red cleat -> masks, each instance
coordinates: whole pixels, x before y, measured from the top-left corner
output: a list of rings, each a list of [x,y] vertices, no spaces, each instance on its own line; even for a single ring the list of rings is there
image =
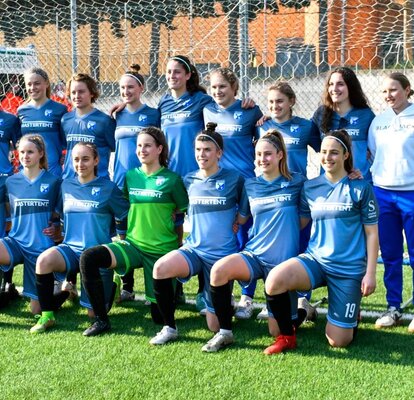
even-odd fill
[[[269,355],[281,353],[286,350],[296,349],[296,335],[279,335],[278,337],[277,335],[275,342],[264,350],[264,354]]]

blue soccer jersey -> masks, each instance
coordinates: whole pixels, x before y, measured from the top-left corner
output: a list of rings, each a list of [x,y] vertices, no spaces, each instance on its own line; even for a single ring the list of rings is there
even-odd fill
[[[21,136],[20,124],[18,118],[12,114],[0,110],[0,176],[7,176],[12,174],[13,170],[12,165],[9,158],[10,147],[10,143],[16,146],[16,143]]]
[[[268,130],[275,129],[281,133],[284,139],[288,155],[287,157],[288,167],[291,172],[298,172],[307,177],[307,166],[308,146],[310,146],[319,153],[321,140],[318,128],[316,126],[313,122],[306,119],[295,116],[294,117],[285,122],[279,123],[272,119],[265,122],[262,126],[257,128],[258,136],[262,137]]]
[[[160,115],[159,110],[150,107],[144,104],[139,109],[134,112],[130,112],[126,108],[116,114],[116,125],[115,136],[116,144],[114,166],[114,173],[113,180],[122,191],[125,179],[125,175],[128,170],[139,167],[141,165],[136,154],[136,142],[138,133],[144,128],[151,126],[160,127]]]
[[[6,183],[7,193],[10,205],[10,210],[12,227],[9,236],[17,241],[21,246],[34,255],[38,255],[50,247],[54,245],[53,240],[42,233],[42,230],[50,225],[52,213],[55,212],[60,198],[60,179],[53,175],[49,172],[42,170],[34,180],[30,180],[21,172],[7,178]]]
[[[184,184],[187,188],[189,199],[188,213],[190,226],[190,233],[185,244],[194,249],[200,257],[212,264],[227,255],[238,252],[237,240],[232,228],[237,212],[244,216],[248,216],[248,202],[243,187],[243,178],[235,171],[220,169],[218,172],[207,178],[203,177],[199,171],[195,171],[187,175],[184,179]]]
[[[64,225],[64,237],[63,242],[69,246],[79,255],[87,248],[100,244],[110,243],[114,219],[118,226],[117,230],[119,234],[126,234],[126,223],[129,206],[129,202],[125,198],[116,184],[103,177],[99,177],[85,184],[81,184],[77,177],[64,180],[62,184],[62,194]]]
[[[370,182],[372,181],[370,170],[371,164],[367,157],[368,143],[368,131],[371,123],[375,116],[369,107],[361,109],[353,108],[345,116],[341,116],[334,111],[331,120],[329,127],[329,130],[345,129],[348,133],[352,140],[352,147],[354,168],[359,169],[366,180]],[[316,110],[316,111],[312,119],[319,128],[321,127],[323,112],[323,105]],[[324,133],[320,129],[321,138]]]
[[[249,234],[249,240],[246,245],[245,250],[251,252],[258,257],[260,261],[268,265],[274,266],[298,254],[299,250],[299,234],[300,230],[299,221],[299,211],[300,195],[305,179],[301,174],[293,173],[291,180],[281,176],[272,181],[267,181],[261,176],[247,179],[245,183],[245,188],[249,201],[250,208],[253,219],[253,224]]]
[[[256,123],[263,115],[258,106],[248,109],[243,109],[241,100],[236,100],[232,105],[225,109],[221,107],[214,102],[206,106],[203,111],[205,125],[209,122],[213,122],[217,123],[216,131],[222,135],[224,142],[224,153],[220,160],[220,164],[223,168],[238,171],[243,177],[248,178],[255,176],[254,169],[254,151],[253,142],[256,132]]]
[[[161,128],[166,136],[169,148],[169,169],[182,176],[198,168],[195,158],[194,151],[194,143],[196,135],[204,129],[203,110],[205,106],[213,101],[211,97],[199,91],[192,94],[186,93],[180,97],[176,98],[169,94],[164,95],[160,101],[159,105],[159,109],[161,113]]]
[[[64,115],[62,119],[62,129],[65,135],[67,144],[67,154],[65,159],[62,177],[65,179],[69,177],[74,177],[75,173],[72,162],[72,151],[74,146],[79,142],[94,143],[97,147],[100,159],[98,167],[98,176],[109,177],[108,167],[109,165],[110,153],[115,150],[115,120],[99,110],[95,109],[83,116],[78,116],[75,110]]]
[[[18,116],[21,122],[21,129],[22,135],[31,134],[39,134],[44,139],[48,161],[48,170],[59,178],[62,174],[62,169],[60,161],[65,144],[65,138],[61,128],[61,120],[63,115],[67,113],[67,109],[65,105],[61,104],[49,99],[42,106],[37,107],[31,104],[24,104],[18,108]]]
[[[378,208],[372,187],[366,180],[350,180],[347,176],[334,184],[329,181],[324,174],[314,179],[305,182],[301,197],[300,213],[303,217],[312,218],[312,228],[310,241],[306,252],[311,254],[327,271],[340,276],[354,276],[359,278],[365,274],[366,266],[366,241],[364,229],[364,225],[378,224]]]

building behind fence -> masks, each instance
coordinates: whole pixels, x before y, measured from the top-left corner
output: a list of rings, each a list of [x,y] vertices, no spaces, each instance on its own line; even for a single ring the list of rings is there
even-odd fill
[[[139,63],[147,80],[146,102],[154,106],[167,88],[162,74],[168,57],[175,54],[188,55],[199,69],[205,85],[208,71],[219,66],[227,66],[237,71],[241,80],[242,95],[248,95],[254,98],[262,109],[266,110],[266,87],[278,79],[290,80],[298,95],[297,113],[309,118],[318,104],[326,71],[335,66],[342,65],[350,66],[357,71],[375,112],[381,109],[380,82],[387,73],[396,69],[404,71],[410,76],[413,66],[414,1],[361,0],[276,1],[262,0],[141,0],[70,0],[0,1],[0,39],[5,54],[9,48],[30,48],[39,64],[49,72],[54,84],[67,80],[74,71],[91,73],[100,83],[102,95],[99,105],[105,111],[118,99],[117,80],[132,63]],[[22,72],[15,66],[2,66],[0,48],[0,68],[1,84],[0,93],[9,90],[11,77]]]

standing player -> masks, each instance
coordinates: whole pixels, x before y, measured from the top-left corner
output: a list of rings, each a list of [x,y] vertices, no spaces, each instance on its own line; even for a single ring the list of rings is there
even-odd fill
[[[367,143],[369,126],[375,115],[371,110],[360,83],[354,72],[350,69],[346,67],[338,67],[330,71],[326,81],[323,96],[323,105],[318,108],[312,118],[313,122],[318,126],[321,136],[330,130],[345,129],[352,139],[352,147],[354,162],[354,167],[359,170],[364,178],[370,182],[372,181],[370,170],[371,164],[369,160],[369,156]]]
[[[97,177],[97,168],[99,161],[98,151],[95,144],[80,142],[73,147],[71,154],[73,161],[73,167],[77,174],[74,178],[65,179],[62,184],[62,200],[63,204],[64,234],[63,243],[45,251],[38,257],[36,265],[36,283],[42,314],[36,325],[31,328],[31,333],[42,333],[55,324],[54,311],[56,307],[53,294],[54,288],[54,273],[58,280],[63,280],[67,274],[76,274],[79,270],[79,259],[82,252],[86,249],[101,243],[106,243],[111,240],[112,227],[114,218],[117,225],[117,232],[121,235],[125,233],[127,212],[129,206],[128,202],[114,183],[102,177]],[[105,270],[101,270],[106,284],[106,303],[110,303],[112,287],[112,275]],[[89,309],[91,308],[87,297],[82,293],[81,304]]]
[[[9,201],[12,227],[8,236],[0,240],[0,264],[5,271],[10,270],[19,264],[24,264],[23,285],[23,294],[31,299],[31,312],[37,315],[40,311],[35,281],[35,266],[36,260],[40,253],[54,245],[55,226],[52,222],[54,213],[59,199],[60,189],[60,180],[47,171],[47,159],[44,141],[40,135],[25,135],[19,142],[18,146],[19,158],[23,169],[18,173],[7,178],[6,183],[7,197]],[[57,217],[54,221],[58,223],[59,219]]]
[[[215,102],[206,105],[203,111],[205,123],[212,122],[217,124],[216,130],[223,138],[226,150],[220,160],[220,166],[226,169],[238,171],[245,179],[255,176],[253,141],[256,133],[256,123],[263,115],[258,106],[247,109],[242,108],[242,101],[236,98],[239,85],[238,79],[235,73],[227,68],[219,68],[210,72],[210,92]],[[257,281],[252,281],[251,285],[242,288],[242,295],[235,314],[236,318],[247,319],[253,315],[253,306],[252,301]],[[252,222],[251,217],[238,231],[239,250],[243,249],[247,241],[248,235]]]
[[[110,270],[114,269],[121,275],[139,267],[144,268],[146,299],[151,302],[151,311],[154,322],[158,323],[160,318],[155,300],[153,285],[152,273],[154,264],[161,256],[178,247],[178,236],[175,230],[173,214],[186,211],[188,199],[181,177],[167,169],[168,147],[165,137],[160,129],[153,127],[148,127],[141,130],[138,135],[136,151],[142,165],[127,172],[125,184],[125,193],[131,204],[128,216],[128,228],[125,240],[120,241],[90,248],[83,253],[80,262],[82,281],[91,303],[96,316],[96,321],[83,334],[87,336],[95,336],[111,329],[105,306],[102,281],[98,267]]]
[[[372,186],[366,180],[350,180],[348,174],[353,170],[351,139],[345,130],[336,130],[325,135],[321,145],[321,163],[326,173],[305,183],[302,194],[300,210],[305,224],[312,217],[312,235],[306,252],[280,264],[271,271],[265,284],[267,303],[278,324],[280,333],[273,344],[263,352],[268,355],[282,352],[296,347],[296,338],[291,317],[289,290],[307,290],[327,285],[329,301],[326,334],[329,344],[334,347],[345,347],[353,340],[362,295],[367,296],[375,291],[376,282],[375,275],[378,251],[377,206]]]
[[[247,198],[242,195],[243,179],[238,173],[219,167],[219,161],[223,152],[223,138],[215,131],[216,123],[208,123],[207,128],[197,135],[195,143],[195,156],[200,169],[190,173],[185,177],[184,182],[188,192],[190,204],[188,212],[190,227],[190,233],[184,245],[179,250],[175,250],[160,258],[155,264],[153,273],[154,283],[154,291],[159,309],[164,321],[164,327],[157,335],[150,340],[150,344],[157,345],[162,345],[177,339],[178,335],[175,319],[175,309],[173,279],[178,278],[182,281],[188,281],[192,276],[202,273],[205,281],[204,296],[207,306],[207,323],[210,330],[217,331],[219,327],[212,306],[209,287],[210,270],[213,264],[222,257],[237,251],[237,240],[232,228],[237,215],[242,216],[247,206]]]
[[[98,176],[109,178],[108,166],[111,151],[115,151],[115,121],[111,118],[93,106],[99,96],[97,84],[93,78],[86,74],[80,73],[72,76],[67,83],[67,95],[70,96],[72,103],[75,108],[70,112],[64,115],[61,122],[63,131],[67,142],[67,153],[64,164],[62,178],[75,177],[74,165],[72,163],[72,148],[79,142],[95,144],[98,150],[99,157]]]
[[[21,130],[23,135],[28,134],[37,134],[41,135],[45,142],[48,161],[49,171],[59,177],[62,175],[61,156],[65,145],[65,139],[61,129],[61,121],[62,117],[67,111],[66,106],[50,99],[51,89],[48,74],[42,68],[34,67],[24,72],[25,85],[29,98],[27,102],[18,108],[18,116],[21,122]]]
[[[259,139],[255,147],[256,163],[261,175],[246,180],[245,189],[249,200],[250,210],[253,217],[253,223],[247,244],[242,252],[225,257],[214,264],[211,273],[211,292],[213,305],[220,325],[220,331],[201,349],[206,352],[215,352],[233,343],[231,293],[231,281],[238,280],[242,282],[244,287],[254,280],[261,279],[266,280],[268,274],[276,265],[297,254],[299,250],[299,216],[298,209],[300,194],[305,178],[300,174],[296,173],[290,174],[287,165],[287,154],[282,135],[277,131],[271,130]],[[271,316],[268,320],[270,335],[277,336],[279,332],[275,319]],[[296,318],[296,306],[297,300],[296,293],[292,293],[293,317]]]
[[[403,285],[403,274],[402,267],[403,257],[404,231],[411,265],[414,269],[414,222],[413,218],[414,204],[414,106],[409,100],[414,92],[407,77],[400,73],[392,73],[384,80],[383,91],[386,103],[391,107],[375,118],[371,125],[369,133],[369,148],[373,158],[372,172],[375,194],[378,200],[380,212],[379,219],[379,229],[381,253],[384,263],[384,282],[386,289],[387,310],[376,322],[376,328],[382,328],[391,327],[397,325],[401,317],[401,309]],[[414,319],[409,326],[409,331],[414,333]]]

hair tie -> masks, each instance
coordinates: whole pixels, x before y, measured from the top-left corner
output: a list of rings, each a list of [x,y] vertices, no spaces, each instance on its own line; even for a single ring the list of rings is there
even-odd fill
[[[328,135],[324,136],[323,140],[327,138],[332,138],[338,142],[345,148],[346,152],[349,152],[349,150],[345,143],[342,140],[335,136],[331,135]]]
[[[128,76],[133,78],[142,86],[144,86],[144,84],[138,77],[133,74],[129,73],[125,73],[124,76]]]
[[[181,62],[186,65],[187,68],[189,73],[191,73],[191,68],[189,64],[183,59],[181,57],[175,56],[173,57],[171,57],[170,60],[177,60]]]

